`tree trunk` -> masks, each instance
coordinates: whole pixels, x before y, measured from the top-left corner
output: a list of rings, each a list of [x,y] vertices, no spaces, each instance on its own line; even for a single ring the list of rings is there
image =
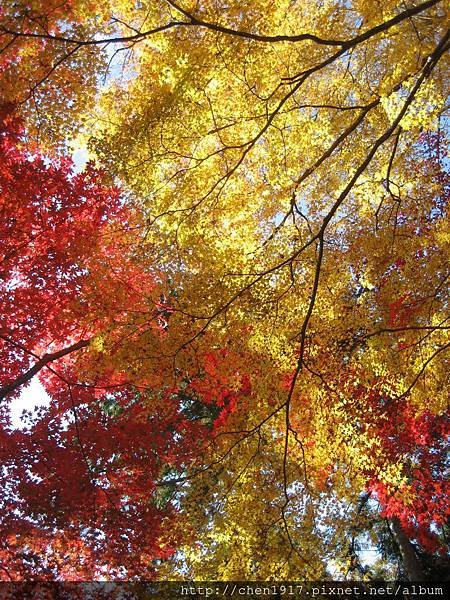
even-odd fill
[[[403,564],[409,581],[424,581],[426,578],[421,564],[415,552],[414,546],[404,532],[398,519],[395,517],[389,520],[390,527],[400,551],[403,560]]]

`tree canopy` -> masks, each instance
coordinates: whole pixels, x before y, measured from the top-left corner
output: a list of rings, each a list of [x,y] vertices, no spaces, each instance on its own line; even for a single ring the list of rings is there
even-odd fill
[[[414,580],[440,578],[448,566],[448,288],[449,267],[448,56],[450,36],[444,1],[353,0],[291,1],[69,1],[4,1],[0,10],[1,119],[0,142],[1,356],[1,450],[3,455],[0,552],[4,579],[134,579],[295,579],[401,577]],[[38,377],[50,397],[50,406],[27,416],[27,429],[13,430],[9,423],[9,404],[34,377]],[[368,541],[380,550],[377,563],[365,566],[362,548]],[[67,156],[80,148],[90,159],[78,173]]]

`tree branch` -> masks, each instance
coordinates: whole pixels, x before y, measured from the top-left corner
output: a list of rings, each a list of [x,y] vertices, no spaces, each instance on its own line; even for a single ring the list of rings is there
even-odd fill
[[[81,340],[67,347],[53,353],[45,354],[26,372],[19,376],[13,381],[0,388],[0,399],[3,399],[10,394],[28,382],[43,368],[49,364],[63,357],[79,350],[89,345],[91,340]],[[7,342],[16,345],[5,336],[0,335],[0,337]]]

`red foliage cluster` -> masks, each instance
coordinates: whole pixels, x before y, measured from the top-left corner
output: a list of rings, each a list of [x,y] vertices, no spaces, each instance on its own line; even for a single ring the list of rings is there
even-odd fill
[[[382,506],[382,516],[389,518],[397,517],[409,539],[417,540],[422,548],[429,552],[444,551],[435,532],[435,526],[442,526],[450,516],[450,508],[447,501],[450,491],[450,485],[446,476],[447,447],[450,431],[448,414],[436,415],[428,411],[417,412],[406,399],[382,398],[376,393],[372,397],[378,396],[373,402],[385,407],[380,411],[379,426],[376,433],[382,444],[382,451],[392,464],[402,462],[407,483],[396,489],[380,480],[376,473],[368,473],[370,480],[367,488],[375,493]]]
[[[251,393],[251,383],[249,373],[240,373],[236,366],[236,358],[231,352],[223,349],[206,353],[201,358],[204,371],[201,376],[194,379],[189,387],[204,403],[217,409],[217,414],[213,424],[215,430],[224,425],[228,417],[236,411],[239,400],[248,397]]]
[[[118,190],[102,184],[102,174],[91,165],[76,175],[68,158],[55,160],[27,151],[23,128],[10,107],[2,107],[0,115],[0,276],[0,307],[3,317],[0,333],[1,382],[3,401],[0,425],[1,483],[4,492],[0,508],[0,557],[5,579],[78,579],[152,577],[155,561],[168,557],[177,541],[167,535],[163,524],[178,515],[173,501],[174,487],[165,480],[179,479],[211,431],[186,411],[181,398],[174,390],[152,388],[114,368],[114,361],[95,363],[98,353],[80,354],[98,332],[108,332],[116,352],[127,337],[123,331],[137,312],[141,318],[132,327],[134,337],[144,330],[158,336],[165,335],[158,303],[151,300],[155,287],[152,275],[135,261],[126,241],[133,214],[122,204]],[[33,373],[38,373],[51,399],[50,406],[29,417],[29,430],[14,431],[8,426],[8,399],[17,395]],[[93,365],[98,369],[93,377],[82,379]]]
[[[2,383],[13,380],[34,362],[41,351],[69,345],[73,342],[91,337],[93,332],[85,318],[86,308],[81,299],[81,295],[89,280],[90,272],[102,264],[98,253],[104,243],[103,238],[111,220],[117,221],[125,229],[127,225],[118,190],[101,185],[101,174],[89,164],[84,173],[73,174],[71,160],[64,158],[54,162],[37,153],[28,153],[20,121],[12,114],[12,107],[3,107],[0,113],[0,275],[2,282],[0,290],[0,311],[3,316],[0,332],[0,359],[4,366]],[[92,256],[97,254],[97,264],[92,265]]]

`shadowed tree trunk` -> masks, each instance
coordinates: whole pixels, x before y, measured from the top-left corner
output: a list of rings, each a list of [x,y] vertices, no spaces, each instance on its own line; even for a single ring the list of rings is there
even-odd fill
[[[398,519],[396,517],[389,520],[391,530],[398,545],[403,561],[404,568],[409,581],[421,581],[425,580],[425,575],[421,564],[417,556],[414,548],[411,542],[404,532]]]

